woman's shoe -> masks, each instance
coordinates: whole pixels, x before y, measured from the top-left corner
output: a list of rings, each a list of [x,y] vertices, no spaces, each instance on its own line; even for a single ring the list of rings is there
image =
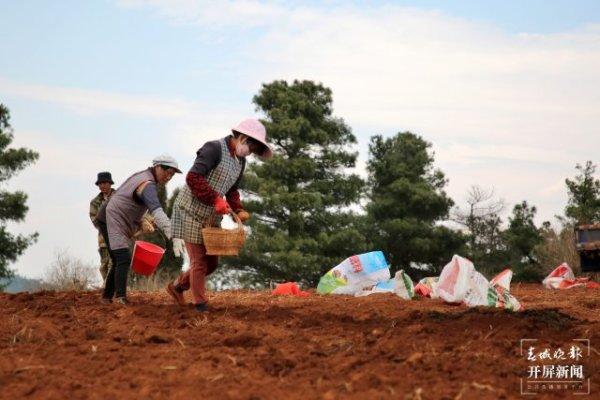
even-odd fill
[[[206,303],[199,303],[195,305],[195,310],[198,312],[208,312],[209,310],[209,309]]]
[[[179,306],[185,306],[186,304],[184,297],[182,292],[179,292],[173,283],[174,282],[170,282],[167,286],[166,290],[169,294]]]

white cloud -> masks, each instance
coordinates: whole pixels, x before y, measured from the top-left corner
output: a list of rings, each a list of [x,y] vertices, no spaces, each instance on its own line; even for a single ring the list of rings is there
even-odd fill
[[[543,196],[553,197],[558,196],[562,197],[565,190],[566,183],[564,178],[563,178],[551,183],[544,187],[542,187],[539,193]]]
[[[456,135],[494,141],[536,145],[555,132],[569,132],[569,138],[553,135],[553,142],[560,146],[575,139],[590,138],[598,120],[600,80],[597,71],[600,66],[600,31],[591,28],[578,35],[549,35],[542,38],[506,34],[464,21],[447,21],[441,16],[406,12],[401,9],[392,9],[372,15],[344,11],[314,16],[301,34],[282,25],[273,29],[274,34],[261,43],[257,53],[269,59],[255,71],[258,81],[281,77],[289,79],[301,77],[322,81],[333,89],[337,113],[347,118],[350,123],[387,129],[409,127],[437,138],[450,138]],[[595,36],[596,42],[588,40],[590,35]]]
[[[32,100],[53,103],[66,107],[82,114],[89,115],[110,112],[114,112],[137,116],[155,118],[168,118],[172,119],[183,118],[193,114],[195,109],[200,109],[200,105],[177,99],[164,99],[157,97],[109,92],[97,90],[17,83],[9,80],[0,78],[0,91],[5,94]]]
[[[499,145],[484,144],[478,145],[471,145],[459,143],[454,143],[441,147],[436,153],[436,160],[444,164],[473,165],[484,163],[491,160],[502,160],[506,162],[521,161],[540,165],[559,164],[565,166],[570,166],[569,160],[569,155],[560,150],[546,149],[538,147],[519,146],[518,144],[512,145],[499,144]]]
[[[190,148],[196,150],[206,141],[213,140],[226,135],[235,124],[243,119],[251,117],[254,113],[250,104],[236,105],[218,109],[211,105],[179,99],[166,99],[159,96],[145,95],[45,85],[36,85],[16,82],[0,77],[0,92],[6,95],[42,102],[54,104],[86,116],[108,113],[116,113],[138,117],[170,120],[170,126],[163,136],[167,140],[170,151],[190,153]],[[24,134],[34,141],[30,144],[38,148],[41,144],[45,145],[42,153],[51,158],[69,163],[65,157],[52,157],[71,146],[62,147],[47,140],[49,135],[42,135],[31,132],[20,132],[20,137]],[[99,144],[83,143],[81,149],[82,160],[88,160],[87,166],[92,167],[93,157],[89,157],[90,153],[95,153]],[[118,158],[118,154],[113,154],[110,158]]]
[[[510,34],[490,25],[448,16],[440,12],[388,5],[359,7],[331,4],[327,7],[297,7],[278,2],[232,1],[217,2],[196,0],[136,0],[118,2],[129,7],[147,7],[172,21],[197,25],[205,33],[220,27],[236,28],[230,32],[232,41],[246,28],[261,27],[257,42],[245,49],[247,76],[240,84],[247,90],[255,90],[261,83],[280,78],[318,80],[334,90],[336,112],[352,125],[387,131],[409,128],[427,136],[432,141],[469,138],[481,140],[497,145],[543,147],[549,152],[569,148],[585,154],[591,138],[593,145],[600,145],[600,135],[595,134],[599,120],[600,98],[600,26],[591,25],[574,31],[556,34]]]
[[[209,25],[214,28],[220,28],[234,26],[255,27],[269,25],[286,16],[287,9],[272,2],[266,2],[247,0],[236,1],[222,0],[216,1],[212,0],[117,0],[117,4],[123,7],[135,8],[146,7],[151,7],[156,10],[159,15],[179,24],[198,24]]]

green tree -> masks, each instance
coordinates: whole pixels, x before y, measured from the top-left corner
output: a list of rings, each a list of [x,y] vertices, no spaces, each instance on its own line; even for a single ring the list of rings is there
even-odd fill
[[[568,179],[565,180],[568,190],[569,200],[564,214],[575,224],[587,224],[600,222],[600,180],[595,178],[596,165],[588,160],[584,166],[577,164],[576,169],[581,173],[572,180]]]
[[[533,254],[533,250],[542,240],[540,231],[535,225],[534,218],[537,211],[536,206],[530,206],[525,200],[514,206],[512,216],[509,217],[509,224],[508,228],[504,233],[504,238],[514,260],[519,262],[532,263],[536,262],[535,258]]]
[[[30,235],[13,235],[7,231],[6,225],[7,221],[23,221],[28,210],[26,203],[27,196],[23,191],[9,192],[1,189],[4,183],[20,171],[37,160],[39,156],[37,152],[24,148],[7,148],[13,141],[13,130],[10,124],[10,114],[8,108],[0,103],[0,278],[9,278],[13,276],[13,272],[8,267],[9,263],[15,261],[25,250],[29,246],[37,240],[38,234],[34,233]]]
[[[438,272],[464,244],[464,235],[439,224],[447,218],[454,203],[447,195],[444,190],[447,181],[442,171],[433,167],[434,156],[430,149],[431,145],[419,136],[409,132],[404,132],[385,139],[379,135],[372,137],[369,149],[370,154],[367,167],[369,174],[370,202],[367,206],[368,220],[368,235],[372,240],[375,247],[383,251],[394,269],[411,270],[414,277]]]
[[[544,275],[544,270],[539,263],[534,250],[543,242],[542,230],[536,227],[534,220],[537,210],[535,206],[531,206],[525,201],[514,206],[512,216],[509,217],[509,226],[503,233],[503,237],[506,244],[508,256],[507,264],[514,268],[515,276],[515,280],[539,281]],[[548,223],[543,226],[548,226]]]
[[[332,115],[332,93],[330,89],[310,81],[294,81],[291,85],[284,81],[275,81],[264,85],[252,101],[263,114],[269,140],[275,145],[275,155],[271,161],[253,163],[249,166],[243,185],[245,207],[254,215],[249,223],[251,233],[239,257],[225,260],[226,264],[245,270],[253,281],[264,284],[269,281],[295,281],[315,285],[322,274],[347,257],[365,250],[366,241],[356,225],[355,214],[348,208],[358,203],[365,183],[356,175],[346,173],[346,169],[354,167],[358,155],[348,147],[356,143],[355,137],[344,121]]]

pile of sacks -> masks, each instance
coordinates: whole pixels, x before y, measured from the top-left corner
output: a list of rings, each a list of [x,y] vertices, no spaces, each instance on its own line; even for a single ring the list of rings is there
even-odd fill
[[[359,296],[388,292],[393,293],[404,299],[411,299],[417,294],[425,297],[440,298],[449,303],[462,303],[470,307],[479,306],[488,306],[508,309],[518,311],[524,308],[510,292],[510,282],[512,278],[512,271],[506,269],[489,282],[483,275],[476,271],[472,262],[457,255],[444,267],[439,277],[432,277],[424,278],[415,286],[410,277],[402,270],[398,271],[392,279],[389,268],[382,251],[378,251],[350,257],[329,271],[321,278],[316,291],[321,294],[343,294]]]
[[[462,303],[469,307],[480,306],[487,306],[508,309],[516,311],[522,310],[523,306],[510,292],[510,285],[513,273],[510,269],[506,269],[497,275],[490,281],[476,270],[471,261],[455,254],[452,259],[443,269],[439,277],[430,277],[424,278],[415,286],[415,292],[423,296],[434,298],[440,298],[449,303]]]
[[[342,294],[358,296],[365,296],[374,293],[378,293],[391,292],[405,299],[411,299],[414,295],[414,286],[412,281],[408,275],[402,270],[397,272],[393,278],[391,278],[389,267],[384,255],[381,251],[371,252],[353,256],[346,259],[322,276],[317,287],[317,292],[321,294]]]

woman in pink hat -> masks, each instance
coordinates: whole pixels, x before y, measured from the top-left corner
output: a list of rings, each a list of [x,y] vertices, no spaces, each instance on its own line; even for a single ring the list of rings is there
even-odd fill
[[[207,255],[201,232],[202,228],[213,222],[220,223],[222,216],[234,210],[243,222],[250,217],[241,204],[238,188],[245,168],[247,155],[255,154],[264,159],[272,157],[272,151],[266,140],[266,129],[257,119],[246,119],[232,129],[232,134],[219,140],[207,142],[198,150],[196,159],[186,178],[186,184],[179,194],[174,204],[171,220],[172,224],[174,255],[179,256],[187,251],[190,261],[190,268],[167,286],[167,291],[179,305],[185,305],[183,294],[185,290],[191,289],[195,307],[199,311],[207,311],[206,277],[214,271],[218,264],[218,257]]]

